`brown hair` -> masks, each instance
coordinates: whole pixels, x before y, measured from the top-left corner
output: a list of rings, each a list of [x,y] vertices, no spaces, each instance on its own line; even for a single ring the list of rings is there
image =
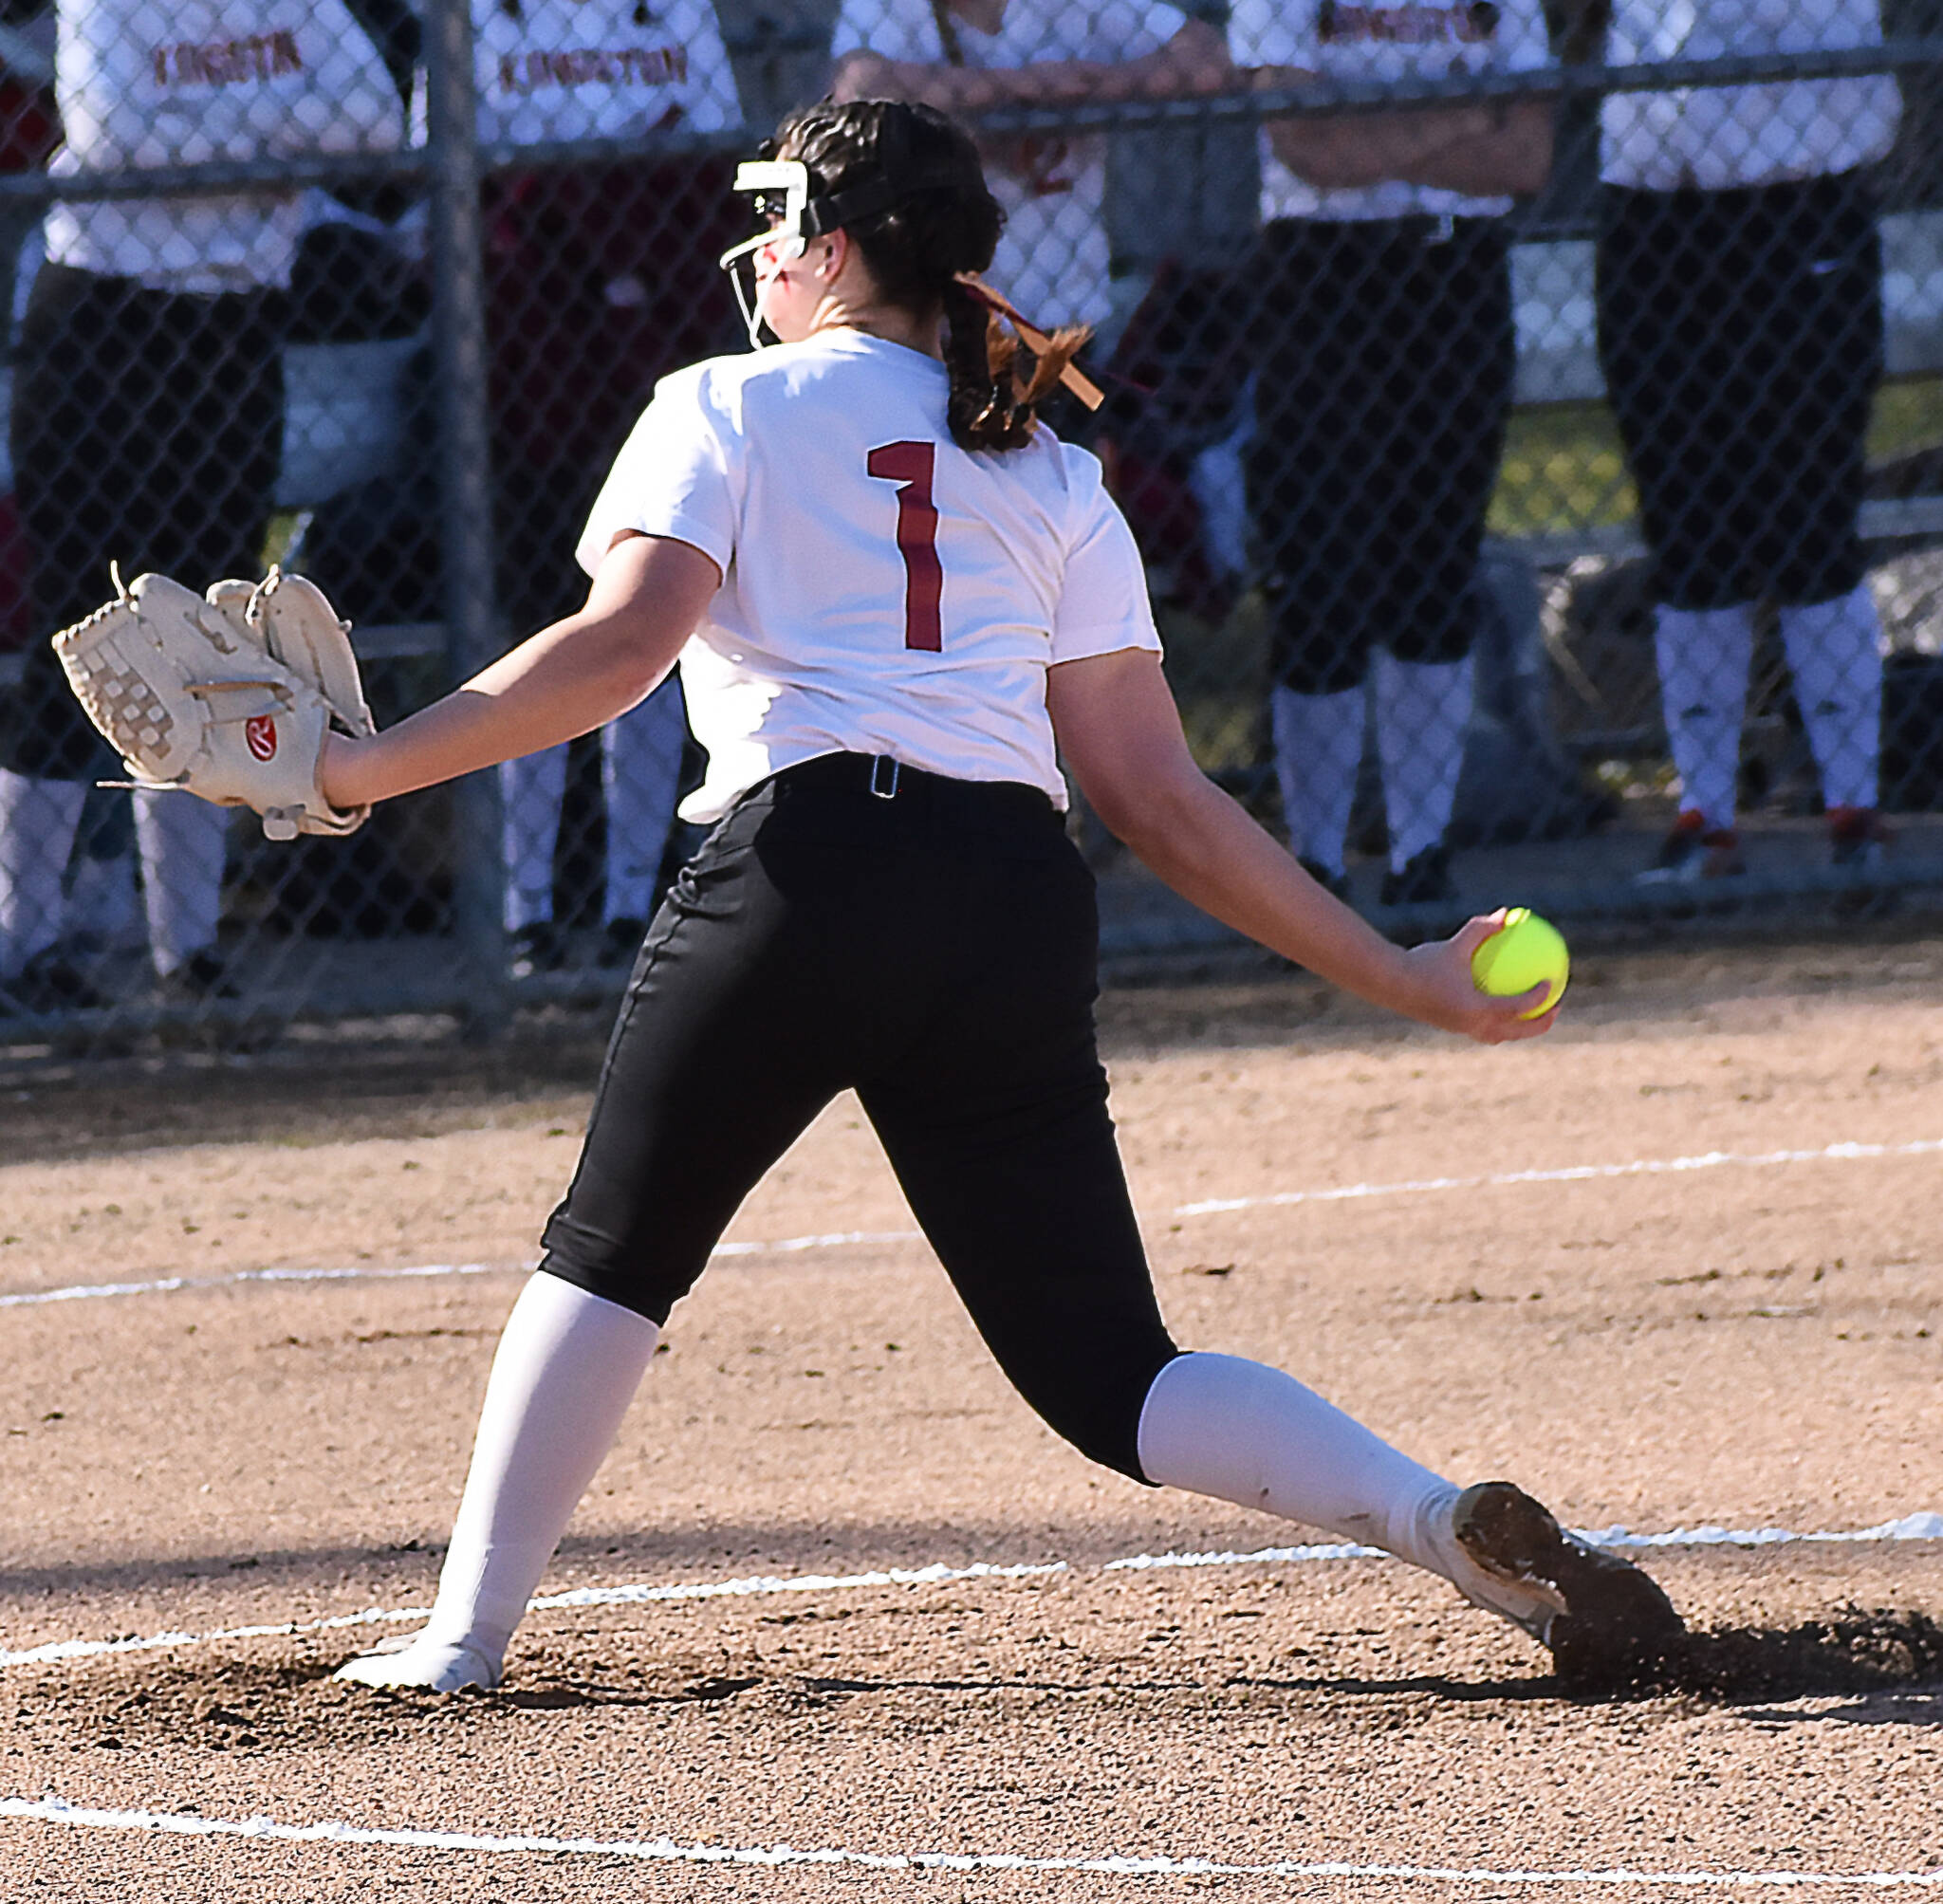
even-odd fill
[[[888,206],[843,222],[881,296],[919,316],[939,312],[946,326],[944,356],[950,379],[947,423],[953,441],[966,450],[1014,450],[1031,441],[1038,405],[1056,387],[1090,334],[1084,327],[1066,327],[1047,336],[1023,321],[974,281],[990,265],[1005,216],[987,186],[975,145],[961,128],[933,107],[892,101],[863,101],[842,104],[825,100],[791,114],[779,128],[774,146],[777,157],[801,159],[810,172],[813,196],[841,195],[878,178],[907,188]]]

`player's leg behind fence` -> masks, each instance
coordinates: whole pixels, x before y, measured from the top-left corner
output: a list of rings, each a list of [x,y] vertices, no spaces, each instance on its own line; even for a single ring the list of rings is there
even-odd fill
[[[139,791],[133,795],[136,831],[142,868],[144,910],[154,968],[164,984],[192,974],[208,988],[217,980],[216,945],[230,811],[183,794]]]
[[[659,876],[678,795],[688,723],[678,675],[664,681],[647,700],[608,726],[601,734],[601,771],[607,827],[603,922],[614,952],[631,957],[658,897]]]
[[[0,985],[16,976],[31,958],[59,940],[65,915],[64,878],[87,795],[84,782],[33,778],[0,767]]]
[[[506,873],[503,917],[517,970],[543,970],[561,962],[553,932],[555,857],[569,764],[569,747],[563,745],[503,763],[499,768],[502,802],[502,850]]]

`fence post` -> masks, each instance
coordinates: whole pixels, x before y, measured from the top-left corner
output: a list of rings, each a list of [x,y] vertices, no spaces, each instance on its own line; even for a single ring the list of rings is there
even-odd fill
[[[472,0],[429,0],[424,9],[434,277],[446,655],[452,682],[462,680],[496,657],[503,644],[495,600],[480,193]],[[503,915],[502,814],[498,775],[488,770],[468,776],[453,786],[453,927],[465,1000],[460,1018],[469,1043],[490,1040],[505,1029],[511,1010]]]

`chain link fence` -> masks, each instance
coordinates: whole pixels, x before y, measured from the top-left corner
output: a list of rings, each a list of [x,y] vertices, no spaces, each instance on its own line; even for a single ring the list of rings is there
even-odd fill
[[[1147,558],[1175,691],[1201,763],[1350,900],[1398,933],[1437,930],[1474,906],[1524,899],[1568,920],[1730,915],[1795,922],[1926,904],[1943,872],[1943,0],[1552,1],[1064,0],[0,0],[0,310],[9,313],[7,470],[0,476],[0,1046],[120,1050],[158,1034],[261,1046],[302,1019],[454,1011],[486,1035],[520,1007],[615,991],[661,888],[694,840],[676,808],[700,773],[676,679],[598,737],[386,806],[353,839],[270,845],[248,816],[121,788],[52,665],[46,638],[107,597],[109,560],[200,584],[281,564],[314,577],[353,622],[375,713],[390,721],[579,601],[571,545],[606,466],[660,374],[744,342],[715,257],[745,235],[730,171],[784,110],[824,90],[926,98],[974,121],[1009,223],[992,279],[1040,323],[1087,323],[1107,405],[1057,419],[1098,450]],[[1219,938],[1077,819],[1101,878],[1108,952],[1162,951]]]

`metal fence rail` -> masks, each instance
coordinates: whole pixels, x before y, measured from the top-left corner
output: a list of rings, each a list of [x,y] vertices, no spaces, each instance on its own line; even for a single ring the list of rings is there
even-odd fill
[[[157,0],[57,1],[0,46],[1,252],[22,244],[8,359],[9,457],[0,489],[0,1048],[123,1049],[156,1036],[262,1045],[298,1021],[439,1012],[490,1037],[515,1009],[613,993],[654,897],[694,838],[672,809],[698,765],[675,688],[573,749],[395,804],[354,840],[273,847],[221,814],[92,788],[102,765],[47,690],[45,639],[102,594],[109,557],[204,582],[277,559],[314,575],[353,619],[379,718],[392,720],[573,604],[572,541],[597,481],[659,374],[740,342],[712,260],[739,231],[726,175],[781,107],[842,75],[854,49],[894,60],[904,91],[963,101],[1013,223],[992,275],[1043,320],[1091,322],[1115,395],[1101,418],[1058,417],[1098,448],[1147,557],[1178,701],[1203,766],[1387,930],[1425,934],[1501,898],[1608,926],[1695,918],[1777,930],[1934,903],[1943,882],[1943,16],[1926,0],[1844,0],[1749,45],[1747,9],[1702,0],[1679,46],[1645,0],[1614,0],[1609,38],[1570,6],[1191,5],[794,0],[755,19],[742,1],[235,0],[208,42]],[[1224,941],[1221,930],[1154,887],[1083,814],[1074,822],[1101,874],[1106,948],[1131,956]],[[1101,83],[1034,97],[1029,76],[1076,60]],[[60,110],[69,147],[49,168],[46,122]]]

